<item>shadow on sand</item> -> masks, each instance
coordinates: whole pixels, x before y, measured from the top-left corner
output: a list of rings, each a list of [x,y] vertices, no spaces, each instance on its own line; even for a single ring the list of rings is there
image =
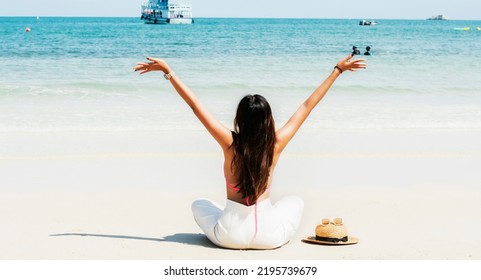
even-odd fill
[[[103,238],[126,239],[147,241],[162,242],[171,242],[185,244],[201,246],[209,248],[219,248],[209,241],[205,235],[197,233],[178,233],[171,235],[165,236],[161,238],[141,237],[137,236],[117,235],[100,234],[80,233],[62,233],[60,234],[52,234],[48,236],[54,237],[71,236],[92,237]]]

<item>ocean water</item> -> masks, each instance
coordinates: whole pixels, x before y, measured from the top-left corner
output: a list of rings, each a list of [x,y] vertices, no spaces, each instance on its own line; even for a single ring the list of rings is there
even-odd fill
[[[70,131],[143,131],[204,129],[159,72],[140,76],[131,69],[135,64],[149,56],[164,58],[207,107],[227,126],[231,127],[237,103],[243,95],[256,93],[266,96],[271,103],[278,126],[288,119],[301,103],[328,76],[336,62],[349,53],[354,44],[364,53],[365,46],[371,45],[373,56],[359,56],[368,60],[369,67],[364,71],[343,74],[305,124],[306,129],[481,129],[481,40],[480,21],[381,20],[377,26],[359,26],[357,19],[241,19],[198,18],[193,25],[146,25],[137,18],[63,18],[47,17],[37,18],[0,17],[0,133]],[[472,27],[469,31],[454,30],[461,27]],[[24,32],[30,26],[31,32]]]

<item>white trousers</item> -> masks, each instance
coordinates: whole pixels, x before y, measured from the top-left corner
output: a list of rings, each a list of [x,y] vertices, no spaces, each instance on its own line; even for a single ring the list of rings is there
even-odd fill
[[[293,237],[299,226],[304,206],[303,202],[300,198],[293,196],[288,196],[272,205],[270,199],[266,199],[257,203],[256,205],[247,206],[227,199],[225,209],[214,202],[204,199],[195,200],[192,204],[192,209],[194,218],[199,226],[206,235],[208,239],[218,246],[233,249],[271,249],[279,247],[287,243]]]

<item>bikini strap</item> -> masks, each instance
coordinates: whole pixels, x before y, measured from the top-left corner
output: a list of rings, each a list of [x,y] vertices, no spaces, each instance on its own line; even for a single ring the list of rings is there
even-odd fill
[[[226,187],[227,187],[234,190],[239,191],[240,189],[241,188],[234,186],[236,185],[230,184],[227,180],[226,178]]]

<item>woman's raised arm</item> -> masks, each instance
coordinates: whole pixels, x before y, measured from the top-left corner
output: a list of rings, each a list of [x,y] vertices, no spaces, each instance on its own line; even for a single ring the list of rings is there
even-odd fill
[[[144,74],[153,71],[160,71],[164,72],[164,77],[171,82],[176,91],[189,106],[197,117],[206,128],[208,131],[219,144],[225,152],[230,146],[232,142],[232,133],[216,119],[213,116],[199,101],[195,95],[181,80],[171,69],[167,63],[164,60],[155,58],[147,57],[148,63],[139,62],[134,68],[135,71],[141,71],[140,74]]]
[[[276,132],[277,138],[277,150],[282,151],[287,145],[307,118],[313,109],[325,95],[340,74],[345,71],[355,71],[366,68],[367,66],[364,59],[349,60],[354,56],[351,54],[338,62],[333,71],[326,79],[304,102],[287,122],[285,125]]]

